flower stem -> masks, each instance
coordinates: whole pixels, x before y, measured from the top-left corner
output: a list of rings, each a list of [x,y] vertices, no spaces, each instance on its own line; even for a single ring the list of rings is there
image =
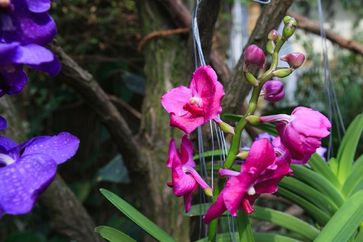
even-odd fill
[[[273,77],[273,73],[276,69],[278,64],[279,53],[282,46],[286,40],[283,36],[277,42],[274,51],[272,55],[272,62],[270,68],[258,78],[259,85],[254,87],[252,93],[251,99],[250,99],[247,111],[244,116],[240,119],[235,128],[235,133],[233,136],[230,148],[225,162],[223,168],[231,169],[234,162],[239,151],[240,144],[242,131],[244,130],[247,124],[245,117],[254,114],[257,108],[257,105],[261,90],[265,82]],[[247,242],[254,242],[254,239],[252,230],[251,223],[248,216],[244,211],[240,211],[238,215],[238,221],[240,241]],[[208,230],[208,241],[212,242],[216,241],[217,228],[218,224],[218,219],[214,219],[210,224]],[[217,187],[216,185],[214,189],[212,202],[215,202],[219,194],[220,187],[224,186],[222,184],[223,179],[218,178]]]
[[[245,212],[240,210],[238,213],[237,221],[238,225],[239,239],[240,242],[255,242],[254,237],[251,222],[248,216]]]

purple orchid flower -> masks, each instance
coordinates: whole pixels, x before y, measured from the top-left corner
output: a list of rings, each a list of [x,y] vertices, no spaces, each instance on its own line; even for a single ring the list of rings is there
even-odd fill
[[[16,42],[11,43],[0,43],[0,76],[3,78],[0,82],[0,96],[7,94],[11,95],[19,93],[23,88],[27,81],[27,76],[23,69],[23,65],[27,65],[34,68],[39,69],[43,69],[45,63],[52,63],[54,60],[54,55],[50,51],[43,47],[35,44],[21,45]],[[50,66],[48,70],[49,74],[56,74],[59,70],[59,65],[55,66]],[[57,69],[52,69],[54,67]]]
[[[46,72],[52,76],[58,74],[60,70],[60,66],[59,62],[52,52],[41,46],[51,42],[56,33],[56,27],[54,22],[47,12],[50,9],[51,0],[8,0],[1,3],[0,8],[0,66],[0,95],[8,94],[10,95],[19,93],[23,88],[27,80],[27,76],[23,69],[23,64],[37,70]]]
[[[220,169],[219,173],[223,176],[228,176],[229,178],[224,188],[219,195],[215,203],[211,205],[204,217],[204,222],[208,223],[212,220],[220,216],[227,210],[231,213],[232,216],[237,216],[238,209],[242,209],[249,214],[254,211],[253,204],[259,195],[263,193],[272,193],[276,192],[278,188],[278,184],[283,177],[292,174],[290,167],[290,160],[285,157],[276,156],[273,148],[270,142],[266,139],[262,139],[254,142],[251,147],[245,163],[241,167],[241,171],[239,172],[224,169]]]
[[[303,107],[298,107],[293,110],[291,115],[282,114],[259,117],[262,122],[277,122],[276,129],[278,130],[282,143],[290,152],[292,159],[299,160],[305,160],[313,154],[321,145],[321,139],[329,135],[331,126],[329,119],[319,112],[309,108]]]
[[[191,141],[185,135],[182,140],[180,151],[177,150],[176,145],[174,139],[170,139],[169,150],[169,157],[167,163],[167,167],[171,169],[172,173],[172,182],[168,182],[168,186],[172,187],[173,191],[176,196],[183,196],[184,198],[185,210],[186,212],[190,211],[191,207],[192,197],[193,192],[198,189],[198,185],[202,187],[207,195],[212,196],[212,190],[208,184],[204,181],[195,169],[196,164],[193,159],[193,146]]]
[[[2,7],[0,14],[1,19],[0,26],[0,35],[2,40],[7,43],[14,42],[18,42],[22,44],[32,44],[45,45],[52,41],[57,31],[56,26],[52,18],[48,15],[47,11],[49,10],[51,4],[51,0],[10,0],[7,7]]]
[[[7,214],[15,215],[24,214],[30,212],[34,205],[38,197],[48,186],[53,180],[56,174],[57,165],[61,164],[74,156],[79,146],[79,139],[67,132],[62,132],[55,136],[41,136],[33,138],[22,144],[18,145],[12,140],[8,138],[0,136],[0,216]]]
[[[162,96],[161,103],[164,108],[170,115],[170,125],[179,128],[188,134],[189,134],[198,127],[213,119],[217,119],[219,121],[218,116],[222,110],[221,105],[221,101],[225,93],[222,84],[218,82],[216,72],[209,66],[201,66],[193,74],[193,78],[190,83],[189,87],[181,86],[174,88]]]

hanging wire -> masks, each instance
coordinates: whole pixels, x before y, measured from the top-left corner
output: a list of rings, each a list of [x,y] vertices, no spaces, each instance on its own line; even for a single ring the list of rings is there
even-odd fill
[[[199,5],[201,1],[197,0],[196,5],[193,12],[192,19],[192,32],[194,51],[194,56],[195,68],[206,65],[201,43],[198,25],[198,15]],[[227,152],[227,147],[225,137],[223,132],[214,122],[210,121],[209,123],[211,136],[211,148],[214,153],[215,149],[215,138],[217,141],[218,149],[223,150],[219,156],[220,160],[220,165],[222,166],[226,158]],[[206,166],[205,159],[203,155],[204,151],[204,147],[202,129],[201,127],[198,127],[197,133],[198,137],[198,150],[199,154],[200,170],[202,177],[208,178],[208,174]],[[235,222],[234,217],[228,216],[228,226],[231,239],[232,242],[236,242],[235,231]],[[214,175],[214,155],[212,155],[211,160],[211,168],[210,177],[212,189],[214,185],[213,183]],[[200,218],[199,231],[199,237],[201,237],[202,229],[203,225],[202,218]],[[207,199],[203,193],[200,194],[200,200],[202,203],[206,203]],[[207,229],[205,229],[205,237],[206,235]]]
[[[317,0],[319,17],[320,23],[320,30],[322,45],[323,52],[322,53],[323,57],[324,77],[324,87],[327,99],[328,105],[328,114],[329,120],[333,123],[334,119],[337,126],[337,132],[338,138],[340,141],[345,132],[345,128],[344,124],[338,103],[331,79],[331,75],[330,71],[327,46],[327,41],[324,26],[325,19],[324,18],[324,13],[323,13],[321,0]],[[329,142],[327,154],[327,158],[330,159],[333,154],[333,132],[331,132],[329,138]]]
[[[262,4],[267,4],[271,3],[271,0],[264,1],[262,0],[252,0],[255,2]]]

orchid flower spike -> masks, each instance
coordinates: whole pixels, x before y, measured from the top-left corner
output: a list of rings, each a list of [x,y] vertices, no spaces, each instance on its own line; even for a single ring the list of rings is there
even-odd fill
[[[247,47],[244,52],[244,61],[246,65],[247,66],[251,65],[255,65],[259,67],[259,68],[263,68],[264,66],[265,60],[266,58],[264,53],[263,50],[256,45],[254,44],[252,44]]]
[[[189,87],[181,86],[174,88],[162,96],[161,103],[164,108],[170,115],[170,124],[172,127],[176,127],[182,130],[187,134],[189,134],[197,128],[205,123],[218,117],[222,110],[221,105],[221,101],[225,94],[222,84],[217,79],[217,75],[213,69],[209,66],[202,66],[195,71]]]
[[[304,160],[309,159],[312,154],[321,146],[321,139],[328,136],[330,133],[331,124],[328,118],[319,112],[309,108],[303,107],[298,107],[293,110],[291,115],[282,114],[259,117],[261,122],[277,122],[276,127],[279,133],[281,139],[281,143],[290,151],[293,160]]]
[[[174,139],[170,139],[169,150],[169,155],[167,163],[167,167],[171,169],[172,175],[172,181],[167,184],[173,189],[173,193],[177,196],[184,196],[185,211],[189,212],[191,208],[193,192],[200,186],[208,196],[212,196],[212,189],[201,177],[195,169],[196,164],[193,159],[193,146],[191,141],[190,141],[185,134],[182,139],[180,151],[177,148]]]
[[[212,220],[220,216],[227,210],[231,213],[232,216],[237,216],[238,209],[242,209],[249,214],[254,211],[253,204],[259,195],[263,193],[273,193],[277,191],[279,182],[283,177],[291,174],[290,163],[290,159],[277,159],[274,149],[268,139],[263,139],[253,142],[245,163],[241,167],[241,171],[239,172],[223,169],[219,171],[220,175],[229,177],[229,178],[224,188],[219,195],[215,203],[211,205],[204,217],[204,222],[208,223]]]
[[[22,144],[18,145],[13,140],[0,136],[0,216],[7,214],[15,215],[24,214],[30,212],[34,205],[38,197],[49,185],[55,177],[56,173],[57,165],[61,164],[68,160],[75,155],[79,145],[79,139],[67,132],[62,132],[55,136],[41,136],[33,138]]]

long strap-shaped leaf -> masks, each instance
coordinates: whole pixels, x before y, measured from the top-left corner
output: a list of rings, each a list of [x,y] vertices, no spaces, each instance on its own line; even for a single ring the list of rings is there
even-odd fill
[[[323,211],[320,209],[315,205],[309,201],[302,197],[282,187],[280,187],[278,191],[278,194],[287,199],[295,203],[301,207],[320,224],[322,225],[326,224],[329,220],[330,216],[327,212]]]
[[[114,228],[107,226],[99,226],[95,228],[95,232],[96,232],[102,236],[102,238],[103,238],[111,242],[137,242],[126,234]]]
[[[363,131],[363,114],[359,114],[353,121],[348,128],[346,133],[340,145],[337,156],[338,168],[338,176],[341,183],[343,183],[351,171],[354,159],[355,154],[360,137]]]
[[[319,231],[318,229],[302,220],[289,214],[275,210],[270,208],[266,208],[255,205],[254,207],[255,209],[254,213],[250,216],[255,219],[260,220],[267,221],[273,224],[280,226],[298,234],[310,240],[312,240],[318,235]],[[189,213],[184,215],[192,217],[195,216],[201,216],[205,214],[210,205],[211,204],[205,203],[193,205]]]
[[[337,207],[339,207],[344,203],[344,199],[340,191],[327,180],[326,178],[315,172],[306,167],[299,165],[292,165],[292,168],[294,172],[294,177],[303,182],[307,184],[326,195],[327,196],[334,202]]]
[[[354,234],[357,230],[358,226],[362,223],[363,219],[363,190],[355,194],[344,203],[343,205],[334,215],[322,230],[318,237],[313,242],[345,242],[349,240]]]
[[[361,155],[357,160],[353,166],[353,169],[351,173],[348,177],[345,182],[342,190],[343,194],[344,194],[349,197],[359,183],[363,181],[363,175],[362,177],[363,171],[363,155]]]
[[[285,236],[273,233],[254,233],[254,236],[255,242],[300,242],[302,241],[298,240]],[[223,242],[230,241],[232,235],[237,240],[239,240],[239,237],[238,233],[233,234],[229,233],[225,233],[221,234],[217,234],[216,242]],[[196,241],[194,242],[209,242],[207,237]]]
[[[302,220],[289,214],[272,209],[263,207],[255,206],[255,212],[250,217],[260,220],[264,220],[280,226],[295,232],[308,239],[311,240],[315,239],[319,233],[318,229]]]
[[[335,187],[339,187],[341,186],[336,175],[333,172],[330,167],[331,166],[328,166],[327,162],[322,159],[317,153],[313,154],[308,163],[312,168],[313,170],[323,176],[331,182]]]
[[[105,189],[100,189],[100,192],[117,208],[124,214],[145,231],[157,240],[163,242],[175,242],[175,240],[163,230],[147,218],[132,206],[115,194]]]
[[[332,215],[336,212],[338,208],[336,204],[328,197],[310,186],[302,182],[295,178],[289,177],[285,177],[279,184],[279,186],[285,188],[298,195],[304,198],[314,204],[320,209],[329,213]]]

